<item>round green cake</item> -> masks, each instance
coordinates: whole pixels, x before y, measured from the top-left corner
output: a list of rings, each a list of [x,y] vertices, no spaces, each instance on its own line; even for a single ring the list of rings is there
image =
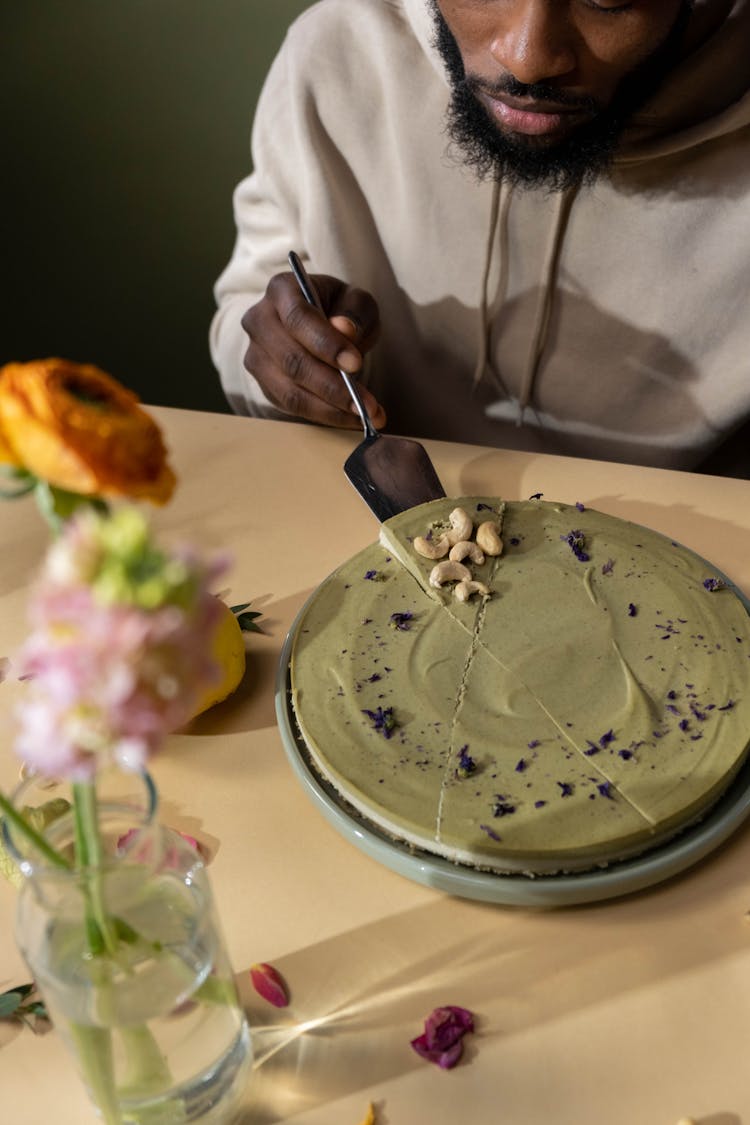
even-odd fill
[[[356,811],[394,839],[476,869],[536,875],[580,871],[622,860],[655,847],[704,816],[731,782],[746,756],[750,734],[750,621],[741,598],[697,555],[655,532],[587,508],[538,501],[504,502],[493,496],[437,500],[397,515],[382,527],[380,539],[345,563],[318,588],[296,626],[289,671],[294,715],[314,767]],[[465,557],[471,583],[460,600],[448,557],[424,558],[414,544],[436,555],[454,535],[459,511],[469,518],[468,542],[475,545],[481,524],[493,525],[502,542],[502,554]],[[429,582],[438,566],[444,583],[438,588]]]

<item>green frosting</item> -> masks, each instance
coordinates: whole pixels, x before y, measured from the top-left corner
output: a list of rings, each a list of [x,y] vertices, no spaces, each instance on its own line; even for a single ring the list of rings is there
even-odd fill
[[[460,862],[494,870],[538,873],[580,870],[629,856],[656,845],[703,815],[732,779],[746,755],[750,725],[750,621],[742,601],[730,587],[709,592],[703,583],[715,574],[701,558],[654,532],[589,509],[539,502],[508,502],[476,497],[431,502],[396,516],[383,527],[381,540],[345,563],[318,589],[299,624],[292,652],[292,698],[298,724],[316,767],[361,813],[395,837]],[[437,590],[428,583],[435,562],[415,554],[412,540],[431,531],[436,539],[456,505],[471,513],[475,526],[489,518],[502,525],[503,555],[470,568],[493,592],[460,604],[449,588]]]

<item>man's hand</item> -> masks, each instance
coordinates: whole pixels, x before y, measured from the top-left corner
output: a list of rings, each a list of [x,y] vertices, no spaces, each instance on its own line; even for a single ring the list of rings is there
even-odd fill
[[[364,354],[374,345],[379,329],[379,314],[376,302],[371,295],[330,276],[316,275],[312,278],[329,319],[306,302],[291,272],[277,274],[270,280],[264,297],[243,315],[242,326],[250,338],[243,365],[255,378],[271,403],[284,413],[314,422],[338,427],[358,428],[361,422],[338,368],[354,376],[361,370]],[[385,411],[368,390],[360,386],[361,398],[375,426],[380,429],[385,422]]]

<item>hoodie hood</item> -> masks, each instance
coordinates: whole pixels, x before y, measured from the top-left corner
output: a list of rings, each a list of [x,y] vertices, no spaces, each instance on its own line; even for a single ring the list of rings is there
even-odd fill
[[[750,0],[696,0],[685,37],[683,58],[664,80],[657,93],[633,118],[623,136],[618,161],[631,162],[674,153],[733,132],[750,123]],[[430,0],[402,0],[404,10],[416,37],[434,67],[448,84],[442,61],[433,43],[434,29]]]
[[[734,131],[750,122],[750,0],[696,0],[686,32],[682,60],[671,70],[654,96],[631,120],[623,134],[614,162],[620,166],[639,164],[673,154]],[[521,426],[533,394],[537,374],[545,352],[557,285],[558,266],[577,189],[572,188],[553,199],[555,218],[551,226],[540,278],[540,295],[530,332],[528,353],[518,388],[516,421]],[[507,280],[505,269],[508,215],[513,190],[502,181],[495,181],[480,285],[479,326],[473,381],[475,389],[487,376],[500,388],[503,381],[492,360],[489,282],[495,259],[499,261],[499,281],[493,304],[502,304]],[[429,0],[401,0],[417,40],[447,84],[443,62],[434,44],[434,24]]]

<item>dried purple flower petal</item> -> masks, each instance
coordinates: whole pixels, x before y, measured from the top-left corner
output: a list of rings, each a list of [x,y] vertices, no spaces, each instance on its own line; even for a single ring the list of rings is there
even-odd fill
[[[515,767],[515,772],[522,772],[526,770],[528,764],[524,758],[520,758]]]
[[[599,744],[603,749],[613,741],[615,737],[612,729],[611,729],[601,736],[599,740]]]
[[[389,739],[397,724],[392,707],[385,708],[378,706],[376,710],[363,709],[362,713],[368,716],[372,723],[375,730],[382,733],[385,738]]]
[[[716,576],[712,576],[703,580],[703,585],[706,590],[710,592],[718,591],[725,588],[726,584],[722,579]]]
[[[410,627],[410,623],[414,616],[412,612],[404,611],[406,612],[398,612],[390,614],[390,622],[391,626],[402,631],[408,631]]]
[[[476,762],[468,752],[468,744],[462,747],[459,754],[459,764],[456,771],[457,775],[462,778],[466,778],[475,772],[476,768]]]
[[[484,824],[480,824],[479,828],[483,831],[493,840],[497,842],[501,842],[501,837],[489,826]]]
[[[575,529],[570,531],[567,535],[561,535],[560,539],[568,544],[576,558],[581,562],[589,561],[590,557],[583,549],[585,542],[585,534],[579,529]]]
[[[506,798],[500,795],[495,795],[495,804],[493,808],[493,817],[502,817],[513,814],[516,810],[515,806],[507,802]]]
[[[463,1045],[460,1039],[445,1051],[429,1048],[425,1034],[411,1040],[411,1047],[422,1057],[436,1064],[442,1069],[449,1069],[457,1064],[463,1052]]]
[[[429,1015],[425,1021],[423,1034],[411,1040],[411,1046],[420,1056],[436,1064],[442,1069],[450,1069],[460,1060],[463,1050],[463,1035],[474,1030],[474,1022],[472,1013],[464,1008],[449,1005],[437,1008]]]
[[[598,793],[606,798],[613,799],[613,796],[611,792],[611,783],[607,781],[597,784]]]
[[[580,512],[584,512],[585,511],[585,507],[582,502],[577,501],[575,504],[576,509]]]
[[[637,615],[637,608],[634,603],[629,603],[628,608],[628,616],[633,617]]]
[[[378,571],[373,569],[369,569],[364,575],[364,579],[368,580],[372,580],[376,578]]]
[[[601,572],[605,575],[611,573],[615,564],[613,559],[609,558],[606,563],[602,565]]]
[[[429,1047],[444,1049],[451,1046],[466,1032],[474,1030],[473,1014],[469,1010],[462,1007],[451,1005],[446,1005],[434,1009],[427,1018],[424,1025],[424,1031]]]
[[[573,794],[573,787],[570,783],[566,782],[562,782],[558,781],[557,784],[561,790],[561,796],[565,797],[569,796]]]
[[[538,492],[533,494],[528,498],[531,500],[538,500],[542,498],[544,494],[542,492]]]

